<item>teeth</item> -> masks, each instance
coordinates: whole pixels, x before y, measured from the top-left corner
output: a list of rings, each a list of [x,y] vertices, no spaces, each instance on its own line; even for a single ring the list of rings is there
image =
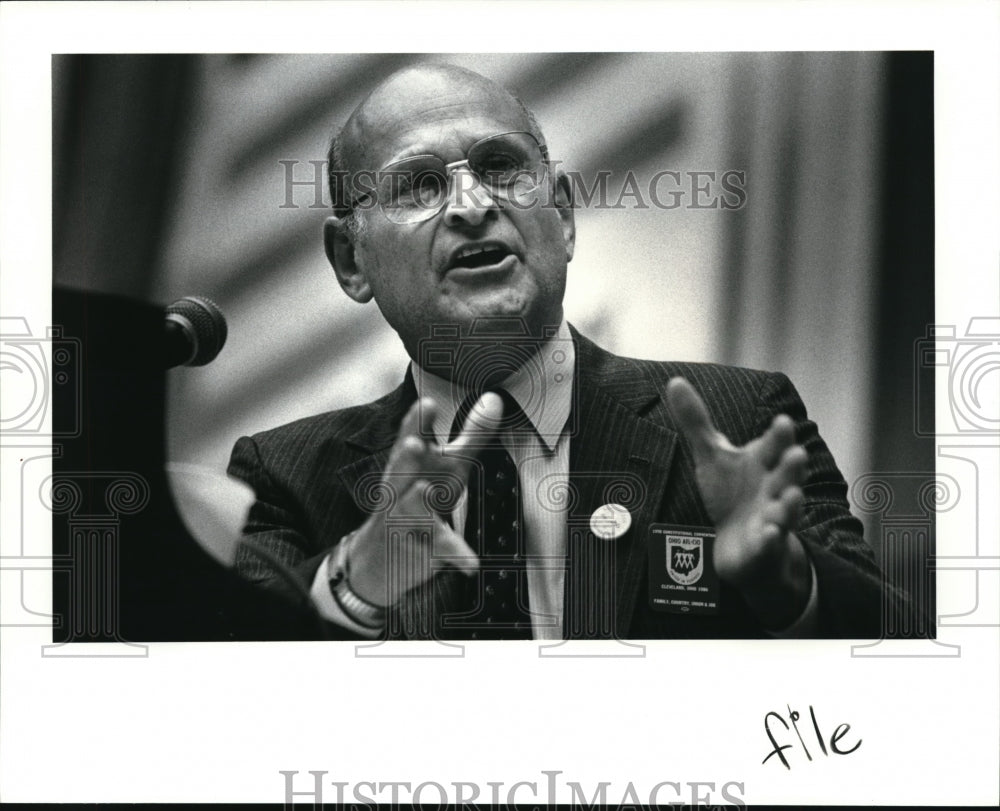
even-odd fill
[[[495,250],[495,248],[484,246],[480,246],[476,247],[471,247],[461,250],[457,257],[459,259],[463,259],[477,254],[484,253],[490,250]]]

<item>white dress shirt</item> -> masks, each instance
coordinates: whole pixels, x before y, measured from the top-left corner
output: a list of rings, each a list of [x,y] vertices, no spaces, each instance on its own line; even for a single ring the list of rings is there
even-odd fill
[[[498,385],[513,396],[535,430],[530,433],[519,433],[515,440],[507,431],[500,434],[501,443],[511,456],[517,468],[524,522],[525,558],[534,639],[557,640],[562,638],[563,601],[567,534],[565,511],[554,510],[539,493],[544,481],[569,481],[569,437],[566,429],[571,409],[575,352],[567,323],[563,321],[557,333],[542,346],[537,355]],[[432,398],[439,405],[433,428],[437,442],[447,443],[456,412],[468,393],[463,387],[424,371],[413,362],[411,366],[418,396]],[[463,495],[452,515],[453,526],[460,531],[465,525],[467,503]]]

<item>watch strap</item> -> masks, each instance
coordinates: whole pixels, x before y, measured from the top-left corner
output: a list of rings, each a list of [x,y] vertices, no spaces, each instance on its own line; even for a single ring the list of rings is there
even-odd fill
[[[364,599],[351,589],[348,552],[356,534],[356,530],[342,539],[335,550],[331,562],[329,584],[332,595],[339,608],[353,621],[367,628],[374,630],[382,629],[386,622],[386,609]]]

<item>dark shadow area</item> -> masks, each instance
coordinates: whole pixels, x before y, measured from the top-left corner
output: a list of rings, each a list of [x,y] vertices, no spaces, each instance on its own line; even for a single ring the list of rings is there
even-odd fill
[[[928,335],[928,327],[934,323],[935,280],[934,151],[934,53],[928,52],[894,52],[889,54],[884,144],[878,289],[876,299],[875,333],[877,337],[875,381],[873,470],[890,475],[905,474],[908,487],[895,480],[897,506],[884,512],[882,526],[885,543],[883,567],[890,579],[907,590],[932,619],[937,614],[933,572],[926,566],[935,553],[933,512],[928,515],[931,531],[922,541],[915,533],[903,540],[904,527],[893,528],[893,513],[900,514],[908,500],[919,513],[919,490],[933,481],[935,472],[935,437],[917,435],[917,423],[934,426],[934,385],[918,385],[918,374],[933,380],[934,374],[945,370],[922,367],[917,342]]]

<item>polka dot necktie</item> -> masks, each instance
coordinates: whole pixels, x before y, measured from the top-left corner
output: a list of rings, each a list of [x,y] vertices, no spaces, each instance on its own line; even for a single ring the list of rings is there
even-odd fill
[[[469,578],[466,584],[466,606],[470,612],[462,615],[461,624],[464,637],[482,640],[528,639],[532,637],[527,584],[521,496],[516,465],[501,443],[498,433],[476,452],[477,462],[473,466],[469,476],[465,540],[481,559],[478,576]],[[504,413],[501,430],[526,430],[527,418],[512,396],[504,390],[495,390],[504,400]],[[455,420],[456,432],[479,397],[471,395],[461,406]]]

